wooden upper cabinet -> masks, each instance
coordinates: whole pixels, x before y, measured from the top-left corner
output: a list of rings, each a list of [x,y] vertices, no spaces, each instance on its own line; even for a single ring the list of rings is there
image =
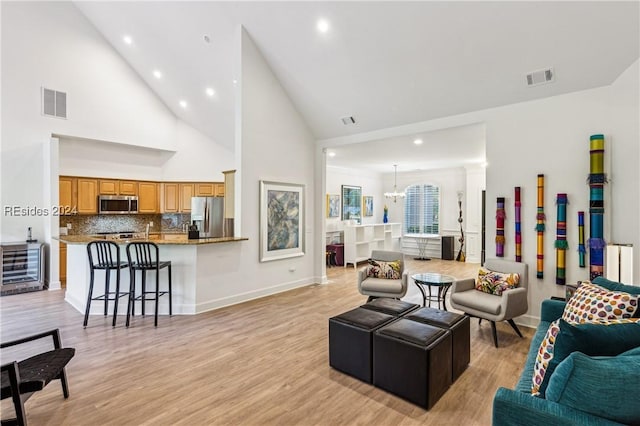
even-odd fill
[[[59,176],[59,215],[66,215],[76,213],[77,197],[77,180],[71,177]]]
[[[98,179],[81,178],[77,178],[77,210],[79,214],[97,214]]]
[[[119,183],[119,195],[125,195],[134,196],[139,194],[139,183],[135,181],[128,181],[120,180]]]
[[[163,183],[162,186],[163,195],[162,200],[162,212],[175,213],[179,211],[178,183]]]
[[[216,183],[215,186],[215,196],[220,197],[224,197],[225,193],[225,187],[224,183]]]
[[[196,183],[195,186],[195,196],[213,196],[217,195],[215,193],[216,187],[214,183]]]
[[[194,184],[188,183],[179,183],[180,209],[181,212],[191,212],[191,198],[195,195],[194,188]]]
[[[158,213],[159,211],[158,184],[154,182],[137,182],[138,190],[138,209],[139,213]]]
[[[119,191],[119,181],[110,179],[99,179],[99,195],[118,195]]]

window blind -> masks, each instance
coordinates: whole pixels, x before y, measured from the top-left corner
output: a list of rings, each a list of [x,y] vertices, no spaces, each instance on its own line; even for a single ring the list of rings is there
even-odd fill
[[[418,184],[407,187],[405,201],[404,226],[405,234],[414,234],[418,233],[439,234],[439,189],[437,186],[422,184]]]

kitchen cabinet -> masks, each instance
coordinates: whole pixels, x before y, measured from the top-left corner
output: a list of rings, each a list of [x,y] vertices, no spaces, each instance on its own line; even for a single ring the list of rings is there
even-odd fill
[[[99,195],[118,195],[119,187],[119,181],[110,179],[99,179]]]
[[[139,213],[159,213],[158,183],[154,182],[137,182],[138,192],[138,205]]]
[[[67,244],[60,242],[59,245],[59,277],[60,281],[63,286],[66,284],[67,270]]]
[[[134,181],[123,180],[107,179],[99,179],[99,195],[126,195],[133,196],[138,195],[138,182]]]
[[[179,208],[178,183],[162,183],[162,212],[171,213],[177,213],[179,210]]]
[[[214,183],[196,183],[195,186],[195,196],[215,196],[216,194],[216,184]]]
[[[81,178],[77,178],[77,212],[80,214],[97,214],[98,179]]]
[[[139,183],[135,181],[128,181],[120,180],[119,183],[119,195],[126,195],[133,196],[138,195],[139,187]]]
[[[191,212],[191,199],[195,194],[194,189],[195,185],[190,183],[179,183],[179,198],[180,196],[179,204],[181,212]]]
[[[225,184],[223,183],[216,183],[215,186],[215,196],[222,197],[224,197],[225,193]]]
[[[66,215],[73,214],[76,212],[77,196],[77,180],[71,177],[61,176],[59,178],[59,215]]]

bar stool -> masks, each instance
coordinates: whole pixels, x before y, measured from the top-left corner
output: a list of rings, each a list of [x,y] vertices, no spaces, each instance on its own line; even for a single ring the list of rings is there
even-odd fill
[[[169,315],[172,316],[172,282],[171,261],[159,261],[159,248],[154,242],[131,242],[126,247],[129,269],[130,267],[130,283],[129,302],[126,322],[126,326],[129,327],[130,321],[130,315],[135,315],[135,300],[142,300],[142,305],[141,309],[143,317],[145,314],[145,305],[147,300],[155,300],[155,313],[154,324],[157,328],[158,320],[158,305],[159,297],[168,294],[169,296]],[[168,290],[164,291],[160,291],[159,280],[159,270],[166,267],[168,268]],[[146,286],[146,272],[152,270],[156,272],[156,285],[154,291],[147,291]],[[136,284],[135,279],[137,270],[141,271],[142,281],[142,288],[140,296],[135,297]],[[149,294],[156,295],[151,298],[146,297]]]
[[[118,303],[120,298],[129,295],[129,292],[120,292],[120,270],[128,267],[128,262],[121,262],[119,246],[112,241],[92,241],[87,246],[90,271],[90,282],[86,307],[83,326],[87,328],[91,302],[93,300],[104,300],[104,316],[108,316],[108,301],[114,301],[113,321],[112,326],[115,327],[116,323]],[[93,289],[96,270],[105,270],[105,292],[102,296],[93,297]],[[114,292],[110,292],[110,278],[112,269],[116,271],[116,283]]]

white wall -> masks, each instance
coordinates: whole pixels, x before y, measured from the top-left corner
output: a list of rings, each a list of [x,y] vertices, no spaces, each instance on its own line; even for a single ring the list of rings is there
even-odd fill
[[[494,217],[496,197],[505,195],[507,208],[505,259],[513,259],[515,255],[513,220],[513,186],[522,186],[522,215],[523,261],[529,265],[530,301],[529,316],[538,318],[540,301],[553,295],[563,295],[563,287],[555,285],[555,251],[553,247],[556,227],[555,194],[563,192],[568,194],[569,204],[567,208],[567,239],[569,243],[566,276],[569,283],[589,278],[589,268],[578,268],[577,251],[577,211],[585,211],[587,239],[588,233],[589,188],[586,181],[589,170],[589,135],[601,133],[605,135],[605,170],[611,180],[606,188],[605,197],[606,207],[605,222],[611,224],[605,232],[605,241],[632,243],[634,247],[634,282],[640,283],[640,211],[637,187],[640,182],[638,163],[640,140],[638,129],[639,117],[638,93],[639,67],[636,61],[613,85],[595,89],[485,111],[481,113],[487,125],[487,257],[495,257],[495,220],[488,219]],[[544,244],[544,279],[536,279],[536,235],[534,231],[537,199],[536,190],[536,176],[539,172],[545,174],[545,212],[547,217]]]
[[[341,195],[342,185],[358,186],[362,187],[362,196],[373,196],[374,207],[373,210],[373,216],[364,216],[364,206],[363,209],[362,224],[382,223],[383,219],[383,207],[385,203],[382,188],[382,175],[355,169],[349,169],[327,166],[326,185],[326,194]],[[341,229],[342,221],[341,216],[334,218],[326,218],[327,230]],[[342,198],[341,200],[341,209],[342,207]]]
[[[258,297],[318,282],[322,278],[314,276],[314,265],[318,260],[315,251],[314,222],[321,207],[315,205],[314,163],[315,140],[304,121],[246,31],[242,28],[239,34],[241,50],[239,85],[239,131],[236,150],[241,153],[236,180],[236,197],[241,197],[241,209],[235,211],[241,225],[236,228],[236,235],[249,238],[245,242],[220,245],[219,253],[225,258],[217,259],[209,277],[210,285],[201,286],[202,292],[199,297],[209,301],[210,308]],[[306,193],[305,212],[305,256],[260,263],[259,258],[260,227],[259,222],[259,180],[304,184]]]

